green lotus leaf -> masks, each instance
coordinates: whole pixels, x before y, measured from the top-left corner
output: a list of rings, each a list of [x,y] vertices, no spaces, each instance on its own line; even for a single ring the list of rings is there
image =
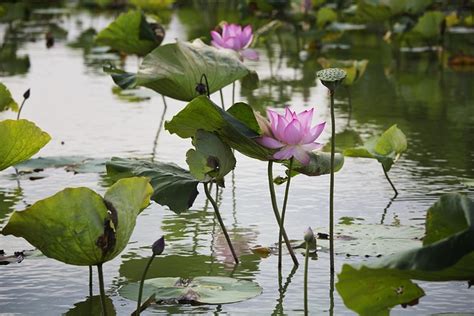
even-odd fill
[[[339,60],[322,58],[318,58],[318,61],[323,68],[335,67],[344,70],[347,74],[347,75],[343,82],[343,85],[351,86],[361,78],[365,72],[368,62],[366,59],[362,60]]]
[[[363,147],[351,148],[344,150],[344,155],[347,156],[352,157],[371,158],[376,159],[383,165],[384,169],[388,172],[392,166],[394,162],[396,162],[399,157],[407,148],[407,142],[406,137],[402,131],[395,124],[388,129],[379,137],[375,137],[366,142]]]
[[[84,266],[101,264],[114,258],[125,248],[133,231],[137,215],[148,205],[152,189],[146,177],[122,179],[108,189],[104,198],[88,188],[68,188],[50,197],[40,201],[23,211],[17,211],[13,213],[9,221],[2,231],[2,235],[12,235],[25,238],[29,242],[47,256],[68,264]]]
[[[117,158],[113,157],[106,165],[108,175],[115,179],[125,178],[133,176],[139,176],[148,177],[153,188],[153,192],[151,199],[161,205],[166,205],[174,212],[178,214],[189,209],[193,204],[198,194],[197,187],[199,181],[188,171],[172,163],[154,162],[148,160],[130,159]]]
[[[0,112],[8,110],[11,110],[17,112],[18,110],[18,105],[13,98],[8,88],[2,83],[0,83]]]
[[[163,34],[156,34],[153,25],[147,22],[145,15],[140,11],[130,11],[122,14],[106,28],[99,32],[96,38],[96,43],[102,45],[108,46],[118,51],[128,54],[135,54],[139,56],[145,56],[161,44],[164,36]]]
[[[210,132],[216,133],[222,141],[226,143],[232,148],[249,157],[265,161],[270,160],[275,151],[262,146],[255,141],[256,138],[260,137],[258,125],[255,114],[249,105],[242,103],[236,103],[232,107],[225,111],[215,104],[205,96],[201,96],[196,98],[192,101],[170,121],[165,122],[165,127],[170,133],[174,133],[183,138],[187,138],[194,137],[197,131],[201,129]],[[310,176],[316,176],[330,173],[330,155],[320,152],[314,152],[310,153],[311,159],[309,165],[305,166],[295,161],[294,171],[300,173]],[[343,167],[343,156],[337,153],[336,158],[336,171]]]
[[[236,161],[231,149],[228,145],[223,142],[216,134],[204,131],[205,130],[198,130],[193,138],[193,144],[195,148],[188,151],[186,155],[188,164],[190,168],[190,172],[200,181],[206,181],[207,176],[215,180],[215,181],[223,187],[224,176],[226,175],[235,168]]]
[[[420,36],[424,39],[433,39],[438,37],[441,33],[441,25],[445,18],[443,13],[439,11],[430,11],[424,13],[419,19],[416,25],[411,31],[412,34]]]
[[[323,7],[317,11],[316,15],[316,19],[318,28],[323,28],[329,24],[333,22],[337,21],[337,13],[331,8],[327,7]]]
[[[364,0],[359,0],[357,4],[356,15],[356,21],[363,23],[382,22],[386,22],[392,16],[392,12],[390,8],[384,3],[377,3],[372,1]]]
[[[0,121],[0,171],[28,159],[35,154],[50,141],[51,137],[39,128],[33,123],[27,120],[8,120]]]
[[[247,78],[246,85],[251,87],[251,82],[258,80],[254,72],[250,70],[242,63],[234,52],[229,50],[222,50],[206,45],[200,40],[196,40],[191,43],[187,42],[177,41],[177,43],[169,44],[158,47],[145,57],[136,76],[137,85],[149,88],[161,94],[179,100],[190,101],[200,94],[196,91],[196,85],[201,82],[201,76],[205,74],[208,80],[210,93],[217,91],[235,81],[243,78],[249,76],[254,79]]]
[[[144,297],[148,297],[154,294],[157,302],[177,301],[183,303],[219,304],[234,303],[250,299],[261,294],[262,288],[257,284],[251,281],[235,279],[235,278],[215,276],[209,276],[207,277],[198,277],[187,279],[172,277],[149,279],[145,281],[143,292]],[[120,295],[131,300],[137,300],[137,296],[139,283],[132,283],[126,285],[119,290]]]
[[[394,298],[400,296],[399,292],[406,293],[409,289],[411,294],[404,298],[404,303],[408,303],[423,295],[421,290],[415,291],[409,280],[445,281],[456,280],[472,280],[474,273],[474,202],[465,196],[458,194],[445,194],[428,210],[426,218],[426,229],[422,247],[407,250],[373,261],[357,266],[344,265],[342,271],[338,276],[339,280],[336,286],[346,306],[362,314],[371,314],[374,308],[388,314],[389,308],[399,303]],[[372,295],[360,295],[360,293],[369,293],[374,294],[374,288],[379,299],[374,299]],[[370,301],[364,297],[371,297]],[[393,289],[397,289],[394,294]]]

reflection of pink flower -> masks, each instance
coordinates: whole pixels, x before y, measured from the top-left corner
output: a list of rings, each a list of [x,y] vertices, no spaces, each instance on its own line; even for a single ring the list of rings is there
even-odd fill
[[[242,58],[246,58],[250,60],[258,60],[259,58],[258,53],[254,50],[248,48],[253,40],[253,36],[252,27],[249,25],[242,29],[242,26],[235,24],[224,24],[222,27],[222,35],[215,31],[211,31],[212,45],[217,48],[224,48],[233,50],[239,53]]]
[[[287,107],[285,110],[285,115],[281,115],[271,110],[266,110],[270,121],[263,122],[260,118],[256,117],[259,124],[264,135],[257,140],[260,144],[268,148],[275,149],[281,149],[273,155],[274,159],[280,160],[289,159],[293,157],[300,162],[305,165],[309,164],[310,158],[308,152],[321,148],[322,144],[315,142],[322,132],[325,126],[325,122],[319,124],[311,128],[313,113],[314,109],[304,111],[298,114],[292,111]]]

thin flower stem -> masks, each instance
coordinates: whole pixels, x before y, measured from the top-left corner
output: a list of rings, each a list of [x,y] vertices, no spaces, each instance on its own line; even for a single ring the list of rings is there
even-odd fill
[[[330,165],[331,169],[330,178],[330,199],[329,222],[330,228],[329,226],[330,244],[330,273],[333,274],[335,270],[334,265],[335,267],[334,258],[334,225],[334,171],[335,149],[335,126],[334,103],[334,91],[330,91],[331,105],[331,156]]]
[[[25,98],[24,98],[20,106],[19,110],[17,114],[17,120],[21,119],[20,118],[20,115],[25,103],[27,99]]]
[[[305,261],[304,272],[304,314],[307,315],[308,315],[308,271],[309,251],[309,243],[306,243]]]
[[[281,218],[281,227],[284,227],[285,217],[287,204],[289,193],[290,184],[291,180],[291,176],[294,158],[292,157],[290,160],[288,171],[288,179],[286,184],[285,193],[282,209]],[[280,228],[279,233],[279,251],[278,266],[280,270],[282,266],[282,231]]]
[[[225,110],[224,98],[222,89],[218,90],[220,91],[221,105],[222,109]]]
[[[268,164],[268,180],[271,199],[272,206],[274,213],[276,219],[280,229],[282,232],[283,238],[290,254],[292,259],[295,266],[299,265],[298,261],[291,246],[289,239],[285,230],[283,226],[282,225],[280,215],[278,209],[278,205],[277,205],[275,192],[273,180],[273,161],[269,161]]]
[[[235,84],[235,80],[232,84],[232,105],[235,104],[235,89],[236,85]]]
[[[155,258],[155,254],[153,254],[150,258],[144,270],[140,283],[138,296],[137,307],[135,314],[135,315],[139,315],[141,310],[141,303],[143,291],[144,282],[148,271],[154,258]]]
[[[217,218],[218,220],[227,242],[232,254],[236,264],[240,263],[234,249],[229,236],[222,219],[219,210],[218,206],[216,202],[212,197],[209,190],[208,185],[207,183],[204,183],[204,188],[207,199],[209,200],[213,207]]]
[[[107,316],[107,311],[105,297],[106,299],[105,293],[104,280],[103,275],[102,264],[98,264],[97,267],[98,271],[98,275],[100,292],[101,302],[103,314],[105,316]]]
[[[382,166],[384,173],[384,174],[386,178],[390,184],[395,193],[394,198],[398,196],[398,192],[388,175],[388,174],[384,166],[382,164]]]
[[[92,297],[93,295],[93,273],[92,266],[89,266],[89,296]]]

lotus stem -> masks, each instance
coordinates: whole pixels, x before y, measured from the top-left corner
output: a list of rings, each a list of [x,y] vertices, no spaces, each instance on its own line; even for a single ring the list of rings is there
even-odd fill
[[[222,89],[220,89],[219,92],[220,92],[221,106],[224,111],[225,111],[225,109],[224,98]]]
[[[150,258],[144,270],[140,283],[138,296],[137,307],[135,314],[136,316],[140,315],[141,309],[141,303],[143,291],[144,282],[148,271],[151,264],[155,257],[155,254],[153,254]]]
[[[281,226],[279,227],[284,227],[285,217],[288,198],[291,179],[291,176],[294,158],[292,157],[289,164],[288,171],[288,179],[286,183],[285,194],[282,208],[281,219]],[[278,264],[278,268],[281,269],[282,265],[282,231],[280,228],[279,233],[279,251]]]
[[[398,192],[390,178],[389,179],[388,173],[383,165],[382,166],[384,173],[384,174],[386,178],[390,184],[395,193],[394,197],[393,198],[397,197],[398,196]]]
[[[204,188],[207,199],[209,200],[213,207],[217,218],[224,234],[226,240],[231,251],[231,252],[236,264],[239,264],[239,261],[232,244],[229,236],[222,219],[219,210],[218,206],[216,202],[212,197],[209,190],[208,185],[207,183],[204,183]]]
[[[235,104],[235,89],[236,85],[235,84],[235,80],[232,84],[232,105]]]
[[[268,163],[268,180],[271,199],[272,207],[273,211],[281,232],[282,232],[283,238],[290,254],[292,259],[295,266],[299,265],[298,261],[291,246],[289,239],[285,230],[282,224],[280,216],[278,209],[278,205],[277,205],[275,192],[273,180],[273,161],[270,160]]]
[[[330,170],[331,168],[330,177],[330,185],[329,218],[329,225],[330,225],[329,229],[330,241],[329,239],[330,245],[330,273],[334,274],[335,269],[334,258],[334,201],[334,180],[335,142],[335,126],[334,103],[334,90],[330,90],[331,108],[331,149]]]
[[[167,110],[167,104],[166,99],[164,95],[161,95],[162,97],[164,107],[163,112],[160,119],[159,126],[157,132],[155,136],[153,149],[151,161],[154,162],[156,151],[158,144],[159,136],[160,136],[164,121]]]
[[[329,315],[332,316],[334,315],[334,291],[335,287],[334,286],[334,282],[335,278],[334,277],[334,273],[331,273],[330,276],[330,290],[329,294],[330,298],[330,302]]]
[[[93,295],[93,275],[92,266],[89,266],[89,296],[92,297]]]
[[[97,267],[98,271],[98,275],[100,292],[101,302],[103,314],[105,316],[107,316],[107,311],[105,298],[106,298],[105,292],[104,281],[102,266],[102,264],[98,264]]]
[[[305,260],[304,267],[304,314],[307,315],[308,315],[308,271],[309,251],[309,244],[310,243],[306,242]]]

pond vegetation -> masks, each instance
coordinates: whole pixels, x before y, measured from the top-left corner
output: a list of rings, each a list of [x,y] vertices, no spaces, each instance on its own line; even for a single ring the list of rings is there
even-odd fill
[[[63,313],[70,315],[231,313],[294,314],[333,314],[387,315],[391,313],[468,313],[473,311],[474,255],[474,116],[472,67],[474,63],[474,5],[468,1],[413,0],[361,1],[302,0],[280,1],[81,0],[75,1],[5,1],[0,3],[0,25],[3,35],[0,53],[0,255],[4,287],[0,291],[0,313]],[[32,296],[32,303],[25,306],[17,297]]]

